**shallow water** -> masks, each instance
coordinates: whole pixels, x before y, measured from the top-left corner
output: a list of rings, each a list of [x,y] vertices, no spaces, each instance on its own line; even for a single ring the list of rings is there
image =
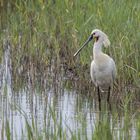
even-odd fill
[[[14,89],[12,73],[12,68],[10,52],[10,45],[7,44],[5,49],[2,63],[0,69],[0,92],[1,90],[0,99],[0,127],[1,135],[1,139],[6,139],[6,133],[3,129],[7,126],[7,119],[9,124],[11,137],[13,139],[20,139],[24,137],[26,139],[27,136],[25,132],[27,131],[26,122],[27,120],[31,127],[34,119],[34,124],[40,132],[44,133],[44,131],[49,131],[50,133],[55,132],[57,128],[61,125],[61,128],[66,131],[67,139],[71,139],[71,132],[77,133],[82,131],[82,135],[83,140],[86,139],[92,139],[95,129],[101,121],[102,122],[107,117],[112,133],[116,134],[114,136],[115,139],[119,139],[121,134],[123,139],[126,137],[118,131],[123,128],[125,124],[125,117],[121,113],[119,118],[114,115],[106,106],[105,100],[102,106],[103,110],[99,111],[98,107],[98,103],[95,98],[86,94],[80,94],[71,84],[70,88],[66,88],[64,82],[66,78],[59,72],[58,78],[50,69],[49,75],[50,79],[44,79],[45,88],[41,89],[39,86],[35,86],[31,73],[27,71],[28,78],[26,83],[23,87],[18,87],[18,91]],[[131,122],[131,126],[125,129],[129,131],[129,135],[131,135],[131,139],[136,139],[136,120],[135,115],[132,114]]]
[[[39,95],[38,93],[34,93],[33,95],[28,94],[28,91],[24,90],[19,92],[19,94],[15,95],[13,101],[12,99],[12,103],[9,103],[7,97],[1,97],[0,110],[1,125],[0,126],[2,126],[2,121],[6,122],[6,118],[9,122],[10,128],[13,138],[16,137],[20,138],[22,135],[22,131],[26,131],[25,123],[25,119],[26,117],[29,122],[30,125],[32,122],[32,117],[34,118],[35,122],[38,127],[38,129],[42,132],[44,127],[52,129],[54,126],[56,122],[52,119],[53,116],[50,111],[50,107],[54,111],[57,123],[59,124],[61,119],[62,123],[62,128],[67,131],[67,132],[70,137],[70,133],[69,130],[73,131],[77,131],[79,129],[83,130],[81,129],[83,125],[86,129],[83,135],[88,134],[88,138],[91,139],[91,135],[94,131],[95,127],[100,119],[100,117],[104,117],[109,116],[109,120],[111,127],[113,127],[112,121],[114,120],[111,120],[116,118],[106,112],[102,112],[102,113],[98,111],[94,108],[94,105],[91,106],[89,101],[86,96],[82,96],[74,93],[75,92],[71,92],[65,91],[63,95],[54,95],[51,91],[46,94],[48,95]],[[121,128],[123,127],[124,119],[125,118],[121,117],[120,120],[115,120],[116,123],[114,128],[113,129],[116,131]],[[135,119],[132,120],[133,127],[132,125],[130,131],[132,131],[132,138],[134,138],[136,134],[135,129]],[[118,130],[118,134],[119,136],[119,132]]]

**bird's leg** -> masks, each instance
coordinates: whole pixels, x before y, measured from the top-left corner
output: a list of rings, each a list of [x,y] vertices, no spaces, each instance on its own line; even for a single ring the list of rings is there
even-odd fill
[[[99,86],[97,87],[98,93],[98,101],[100,102],[101,101],[100,92]]]
[[[110,96],[110,92],[111,88],[110,85],[108,89],[108,93],[107,102],[109,103]]]
[[[99,106],[99,110],[101,110],[101,103],[100,90],[98,85],[97,90],[98,90],[97,93],[98,91],[98,96]]]

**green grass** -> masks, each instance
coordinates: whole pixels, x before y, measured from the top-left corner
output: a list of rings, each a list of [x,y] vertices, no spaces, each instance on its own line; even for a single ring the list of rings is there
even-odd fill
[[[87,89],[91,88],[89,82],[89,70],[92,52],[92,42],[86,47],[77,58],[73,58],[73,55],[80,47],[88,37],[93,29],[98,28],[104,31],[108,35],[111,42],[111,47],[103,50],[113,57],[116,63],[118,75],[116,79],[119,91],[123,91],[121,97],[123,108],[127,108],[127,107],[131,101],[139,99],[139,95],[135,94],[129,98],[126,88],[134,87],[133,89],[139,88],[140,80],[140,30],[139,32],[140,26],[139,22],[140,20],[140,5],[138,0],[133,1],[131,0],[91,0],[93,1],[85,0],[63,0],[52,0],[48,1],[38,0],[35,1],[31,0],[11,0],[7,1],[1,0],[0,5],[0,62],[2,62],[3,53],[6,47],[5,43],[7,40],[10,44],[11,50],[13,85],[15,91],[21,89],[26,84],[28,77],[27,71],[31,77],[31,81],[34,81],[34,87],[41,83],[41,76],[45,79],[47,76],[49,84],[54,84],[54,80],[49,76],[48,67],[52,64],[54,67],[55,71],[53,71],[56,79],[59,71],[62,63],[65,70],[71,70],[75,75],[79,77],[80,85],[77,86],[82,94],[84,88]],[[28,139],[41,139],[44,137],[50,137],[50,139],[67,139],[66,131],[62,129],[61,122],[61,118],[59,123],[55,123],[52,130],[46,130],[44,125],[44,133],[40,133],[33,119],[31,125],[26,119],[26,126],[27,132],[23,132],[23,136],[27,134]],[[94,133],[90,136],[94,139],[101,139],[102,136],[106,139],[111,139],[114,134],[113,129],[110,128],[107,118],[106,118],[96,124]],[[82,128],[76,131],[69,130],[73,140],[80,139],[84,133],[84,138],[87,139],[87,135],[85,132],[86,128],[86,124],[81,124]],[[131,125],[129,113],[125,112],[126,125],[120,131],[121,135],[119,139],[123,139],[123,136],[128,136],[127,132]],[[6,126],[4,126],[4,121],[2,128],[2,137],[4,134],[5,130],[7,139],[10,139],[10,129],[8,121],[6,121]],[[54,122],[56,122],[56,115],[54,110],[50,108],[50,118],[52,117]],[[137,125],[137,131],[140,132],[140,123],[138,118]],[[71,83],[67,83],[66,87],[70,89]],[[84,117],[82,118],[81,122],[84,121]],[[100,135],[103,130],[103,135]],[[18,72],[20,68],[21,72]],[[35,136],[33,135],[35,131]]]
[[[84,50],[76,60],[74,60],[73,55],[76,51],[88,37],[90,33],[93,29],[98,28],[102,30],[107,33],[111,42],[111,47],[105,51],[111,55],[114,59],[116,63],[117,67],[118,74],[117,78],[118,82],[118,86],[123,87],[127,85],[135,85],[139,86],[140,70],[140,56],[139,58],[140,48],[139,50],[140,42],[139,40],[140,36],[139,30],[140,10],[140,6],[138,1],[119,0],[111,1],[113,0],[105,1],[97,0],[91,1],[86,0],[76,1],[60,1],[62,0],[54,1],[50,1],[46,2],[41,0],[33,1],[16,1],[3,2],[6,4],[2,8],[1,19],[1,46],[4,39],[8,39],[11,44],[12,50],[13,68],[15,73],[15,69],[23,65],[24,67],[28,66],[25,59],[29,62],[34,63],[34,65],[43,68],[50,64],[50,59],[55,59],[58,65],[63,62],[67,65],[67,68],[72,68],[76,67],[76,72],[79,76],[83,72],[76,66],[84,67],[82,66],[86,65],[90,66],[90,57],[92,54],[92,43]],[[7,33],[5,36],[3,29],[7,29]],[[2,54],[2,49],[0,51]],[[64,59],[62,62],[62,57]],[[9,34],[9,38],[7,37]]]

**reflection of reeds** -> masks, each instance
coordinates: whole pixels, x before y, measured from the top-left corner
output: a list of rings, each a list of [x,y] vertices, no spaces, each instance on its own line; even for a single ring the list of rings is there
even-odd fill
[[[13,139],[42,139],[57,139],[65,139],[63,140],[72,139],[72,140],[83,139],[107,140],[118,139],[128,139],[139,138],[139,132],[135,135],[134,133],[139,131],[139,119],[137,120],[134,119],[135,112],[132,116],[130,109],[129,111],[127,106],[125,106],[125,110],[123,115],[121,115],[121,113],[115,111],[115,110],[112,112],[108,112],[104,111],[100,112],[92,113],[92,107],[90,117],[86,112],[88,111],[80,110],[76,110],[75,118],[75,124],[69,125],[68,124],[67,119],[73,119],[68,117],[65,121],[61,113],[61,111],[57,112],[55,105],[50,106],[47,103],[44,109],[45,109],[41,117],[43,116],[43,119],[41,121],[42,124],[40,128],[39,120],[40,118],[37,113],[38,112],[30,112],[30,117],[22,110],[23,109],[15,105],[15,109],[23,116],[20,118],[24,118],[25,122],[23,129],[22,127],[20,131],[21,132],[20,137],[15,130],[13,132],[14,121],[11,123],[8,119],[9,116],[5,116],[8,118],[3,119],[1,127],[1,138],[7,138],[8,140]],[[78,105],[78,109],[82,108]],[[74,128],[70,127],[72,126],[76,126]],[[87,120],[89,119],[89,116],[91,120]],[[87,122],[89,123],[91,124],[87,124]],[[36,117],[35,114],[37,115]]]

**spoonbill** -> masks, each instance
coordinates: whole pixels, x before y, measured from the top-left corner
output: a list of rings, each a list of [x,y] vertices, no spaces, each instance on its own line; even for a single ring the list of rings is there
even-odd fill
[[[81,50],[93,39],[94,39],[93,52],[93,59],[91,63],[90,70],[90,72],[91,78],[97,89],[98,94],[98,98],[99,104],[100,105],[101,98],[100,93],[102,91],[106,91],[107,89],[108,94],[107,98],[107,102],[109,103],[110,93],[110,91],[116,76],[116,66],[114,60],[108,55],[102,52],[102,48],[103,46],[106,47],[110,46],[110,42],[107,35],[105,33],[98,29],[94,29],[91,33],[91,34],[87,40],[83,45],[74,55],[74,56],[78,55]]]

